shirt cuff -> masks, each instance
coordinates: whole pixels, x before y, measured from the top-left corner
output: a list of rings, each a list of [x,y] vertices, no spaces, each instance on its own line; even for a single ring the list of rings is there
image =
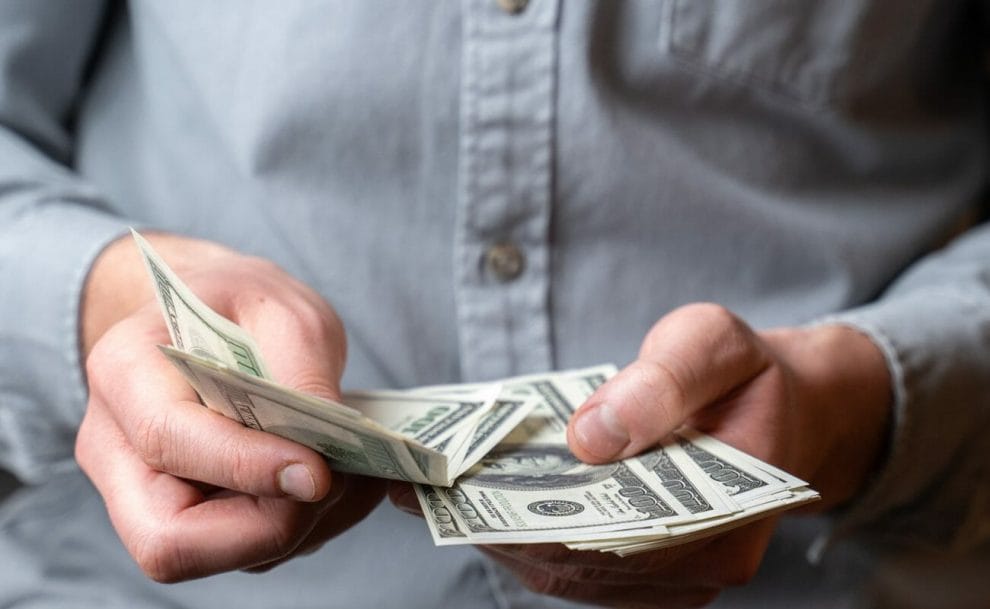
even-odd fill
[[[90,266],[106,245],[127,232],[127,224],[114,216],[78,203],[50,202],[30,208],[0,231],[0,337],[0,382],[0,464],[26,482],[44,480],[54,470],[73,465],[73,448],[76,431],[86,405],[87,395],[79,342],[79,311],[82,292]]]
[[[898,543],[916,543],[945,549],[975,546],[990,537],[990,530],[974,535],[971,523],[985,521],[990,500],[989,451],[983,436],[990,427],[990,410],[985,405],[985,396],[990,395],[990,308],[978,295],[940,285],[929,289],[917,289],[881,300],[873,304],[824,318],[817,323],[846,325],[868,336],[883,354],[890,374],[894,399],[888,451],[881,466],[856,500],[835,514],[833,526],[826,544],[853,533],[896,539]]]

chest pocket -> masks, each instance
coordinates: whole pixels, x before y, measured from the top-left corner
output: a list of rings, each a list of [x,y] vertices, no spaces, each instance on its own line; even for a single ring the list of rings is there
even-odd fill
[[[906,2],[899,0],[666,0],[660,38],[661,51],[692,70],[745,86],[758,88],[810,106],[825,107],[846,95],[852,87],[877,77],[894,56],[905,51],[902,42],[910,39],[931,0]]]

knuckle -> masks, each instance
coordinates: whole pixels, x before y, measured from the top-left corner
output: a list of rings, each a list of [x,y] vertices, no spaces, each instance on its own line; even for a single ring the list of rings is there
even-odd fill
[[[641,404],[641,409],[648,411],[655,417],[659,418],[668,426],[676,423],[679,419],[675,415],[675,411],[679,410],[686,403],[687,397],[685,382],[681,377],[683,373],[676,371],[669,363],[663,362],[646,360],[639,369],[640,382],[647,390],[644,394],[647,403]]]
[[[653,327],[641,350],[641,359],[664,361],[674,380],[680,380],[687,386],[693,387],[699,373],[707,368],[731,371],[738,376],[754,374],[767,366],[767,356],[761,340],[745,321],[723,305],[705,302],[684,305],[663,318]]]
[[[291,331],[296,331],[323,336],[332,335],[342,326],[332,308],[320,297],[309,288],[289,276],[277,266],[272,265],[276,271],[263,275],[267,280],[242,291],[238,296],[239,307],[265,306],[265,316],[278,317],[278,322]],[[279,285],[268,285],[275,283]]]
[[[226,442],[216,450],[217,458],[215,462],[217,467],[216,478],[208,481],[231,489],[249,492],[255,491],[254,477],[249,467],[250,463],[242,447],[236,443]]]
[[[262,256],[246,255],[240,253],[238,263],[242,265],[245,270],[250,270],[257,273],[263,277],[272,277],[283,276],[287,274],[285,270],[273,261]]]
[[[694,337],[699,329],[706,335],[720,341],[737,341],[743,339],[748,340],[751,333],[747,324],[727,307],[716,303],[703,302],[685,305],[678,308],[663,318],[651,329],[650,336],[653,342],[662,342],[665,336],[671,333],[673,329],[696,329],[688,334]]]
[[[748,324],[728,309],[721,305],[709,303],[696,305],[700,309],[695,312],[696,320],[700,327],[706,328],[713,343],[711,347],[714,352],[721,352],[728,357],[745,358],[752,358],[757,353],[755,337]]]
[[[321,302],[320,305],[315,306],[308,303],[304,306],[298,307],[293,311],[296,320],[303,330],[316,337],[322,339],[334,338],[341,333],[342,325],[330,307]]]
[[[267,526],[259,539],[260,546],[265,555],[274,560],[285,558],[292,554],[305,538],[307,533],[312,527],[313,522],[305,517],[305,508],[291,501],[277,500],[266,502],[268,507],[266,520]]]
[[[333,356],[343,360],[346,350],[346,336],[342,322],[330,306],[317,295],[301,294],[280,294],[275,300],[268,295],[258,297],[266,299],[263,322],[273,328],[277,327],[280,333],[295,342],[305,345],[318,345],[330,349]]]
[[[144,532],[135,539],[130,550],[133,557],[138,566],[147,577],[159,583],[174,583],[186,579],[192,575],[190,563],[183,555],[181,548],[172,542],[168,534],[162,529]]]
[[[90,449],[89,434],[91,420],[89,416],[85,416],[80,424],[74,447],[74,458],[84,473],[90,475],[89,465],[92,454]]]
[[[90,392],[92,393],[96,380],[100,378],[100,373],[102,369],[102,362],[100,357],[102,350],[102,342],[98,341],[94,346],[86,358],[84,363],[85,373],[90,385]]]
[[[105,381],[114,377],[109,362],[111,361],[108,352],[106,339],[97,342],[85,360],[85,371],[89,393],[92,396],[104,396]]]
[[[342,361],[346,354],[346,335],[343,328],[343,324],[330,306],[321,299],[316,302],[307,302],[300,306],[294,308],[291,312],[293,323],[297,326],[297,330],[304,341],[311,343],[316,342],[333,350],[337,358]]]
[[[732,331],[740,325],[741,321],[734,313],[724,306],[716,303],[704,302],[686,305],[678,309],[677,313],[684,316],[694,323],[724,331]]]
[[[333,399],[339,399],[339,392],[333,383],[318,372],[311,370],[302,370],[295,373],[285,379],[284,384],[300,392],[314,395],[327,396]]]
[[[111,326],[95,343],[86,358],[84,364],[86,374],[91,385],[102,386],[105,381],[114,381],[113,386],[119,381],[120,370],[126,368],[133,356],[134,333],[144,329],[129,319]]]
[[[296,535],[289,533],[287,529],[278,528],[272,530],[268,540],[270,549],[270,555],[276,559],[282,559],[291,555],[299,541]]]
[[[302,540],[303,536],[300,532],[298,526],[291,522],[282,522],[275,524],[269,528],[266,543],[267,541],[268,554],[276,559],[280,559],[290,556],[298,546]]]
[[[323,338],[323,335],[327,328],[326,324],[321,319],[319,313],[302,298],[293,298],[294,295],[287,295],[285,300],[275,303],[272,310],[267,314],[279,316],[281,324],[285,326],[288,332],[302,336],[310,336],[317,339]]]
[[[175,452],[174,442],[175,434],[171,433],[171,416],[164,411],[155,415],[142,417],[137,422],[131,437],[134,448],[146,465],[157,471],[165,471],[171,466],[171,457]]]

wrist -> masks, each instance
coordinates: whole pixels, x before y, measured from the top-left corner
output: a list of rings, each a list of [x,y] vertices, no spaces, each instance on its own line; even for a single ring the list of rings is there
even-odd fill
[[[810,482],[823,496],[822,509],[836,507],[847,502],[857,495],[883,464],[890,432],[890,420],[893,398],[891,377],[881,350],[864,334],[849,326],[833,324],[769,332],[767,339],[794,371],[796,380],[796,403],[808,416],[809,432],[824,435],[823,450],[819,455]]]

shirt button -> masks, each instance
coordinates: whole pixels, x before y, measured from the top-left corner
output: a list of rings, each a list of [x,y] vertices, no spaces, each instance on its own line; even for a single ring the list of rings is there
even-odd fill
[[[515,279],[520,276],[524,268],[525,257],[517,246],[509,243],[501,243],[492,246],[485,252],[485,265],[498,281],[507,282]]]
[[[521,13],[527,6],[530,0],[497,0],[498,5],[507,13],[513,15]]]

